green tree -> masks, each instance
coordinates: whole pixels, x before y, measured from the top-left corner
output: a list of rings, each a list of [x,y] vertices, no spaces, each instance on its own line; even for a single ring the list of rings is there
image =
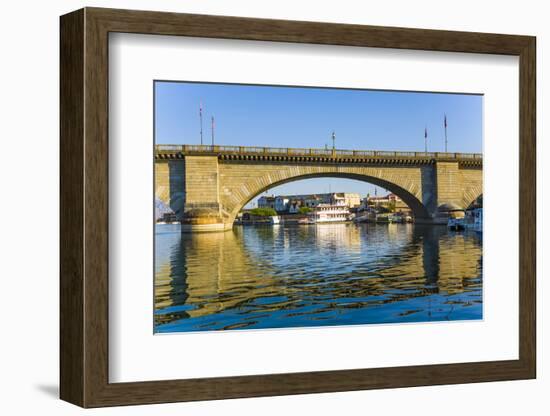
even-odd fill
[[[300,214],[306,214],[312,211],[312,209],[311,208],[306,206],[301,206],[303,207],[300,207],[298,211],[299,211]]]
[[[256,216],[276,216],[277,214],[277,212],[272,208],[255,208],[251,210],[250,209],[250,214]]]

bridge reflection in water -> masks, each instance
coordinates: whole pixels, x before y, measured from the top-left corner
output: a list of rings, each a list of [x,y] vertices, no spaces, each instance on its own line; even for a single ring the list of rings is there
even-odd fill
[[[155,332],[196,331],[247,328],[270,328],[477,319],[482,319],[482,240],[474,233],[453,233],[442,227],[398,224],[382,225],[327,224],[314,226],[236,227],[227,233],[181,234],[178,226],[158,225],[156,230],[155,277]]]

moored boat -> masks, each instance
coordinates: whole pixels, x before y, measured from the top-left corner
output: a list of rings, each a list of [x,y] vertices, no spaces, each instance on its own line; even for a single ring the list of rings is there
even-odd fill
[[[454,218],[450,217],[448,221],[447,225],[450,230],[457,231],[463,230],[465,229],[464,218]]]
[[[270,219],[270,223],[274,225],[276,225],[280,224],[280,217],[278,216],[271,216]]]
[[[312,212],[308,213],[308,223],[316,223],[314,224],[322,223],[345,222],[350,220],[351,215],[348,208],[342,205],[320,204],[314,208]]]
[[[360,215],[362,216],[357,216],[352,220],[356,223],[368,222],[369,220],[369,219],[368,215]]]
[[[483,208],[475,208],[466,211],[465,222],[465,229],[471,229],[479,233],[482,233],[483,223]]]

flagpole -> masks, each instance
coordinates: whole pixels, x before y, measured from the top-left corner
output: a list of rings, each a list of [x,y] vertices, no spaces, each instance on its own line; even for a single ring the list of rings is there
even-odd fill
[[[447,139],[447,124],[446,113],[444,116],[444,121],[445,137],[445,152],[449,151],[447,149],[448,140]]]
[[[425,127],[425,153],[427,153],[427,135],[428,137],[427,132],[427,127]]]
[[[202,103],[201,101],[199,110],[200,122],[200,142],[202,146],[203,144],[203,126],[202,109]]]
[[[212,146],[214,146],[214,130],[215,126],[214,122],[214,118],[212,115],[211,121],[212,137]]]

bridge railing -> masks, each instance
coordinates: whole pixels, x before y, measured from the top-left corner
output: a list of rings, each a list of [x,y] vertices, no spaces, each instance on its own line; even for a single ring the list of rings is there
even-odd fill
[[[310,154],[314,156],[331,156],[332,154],[332,150],[330,149],[323,148],[319,148],[317,149],[310,149]]]
[[[319,148],[287,148],[265,147],[241,146],[219,145],[182,145],[160,144],[155,147],[157,153],[197,153],[228,154],[277,155],[300,156],[359,157],[394,157],[452,159],[464,159],[481,160],[484,155],[477,153],[426,152],[396,151],[351,150]]]
[[[160,145],[156,145],[155,148],[157,152],[167,151],[180,152],[182,151],[185,146],[183,145],[177,145],[164,144]]]

